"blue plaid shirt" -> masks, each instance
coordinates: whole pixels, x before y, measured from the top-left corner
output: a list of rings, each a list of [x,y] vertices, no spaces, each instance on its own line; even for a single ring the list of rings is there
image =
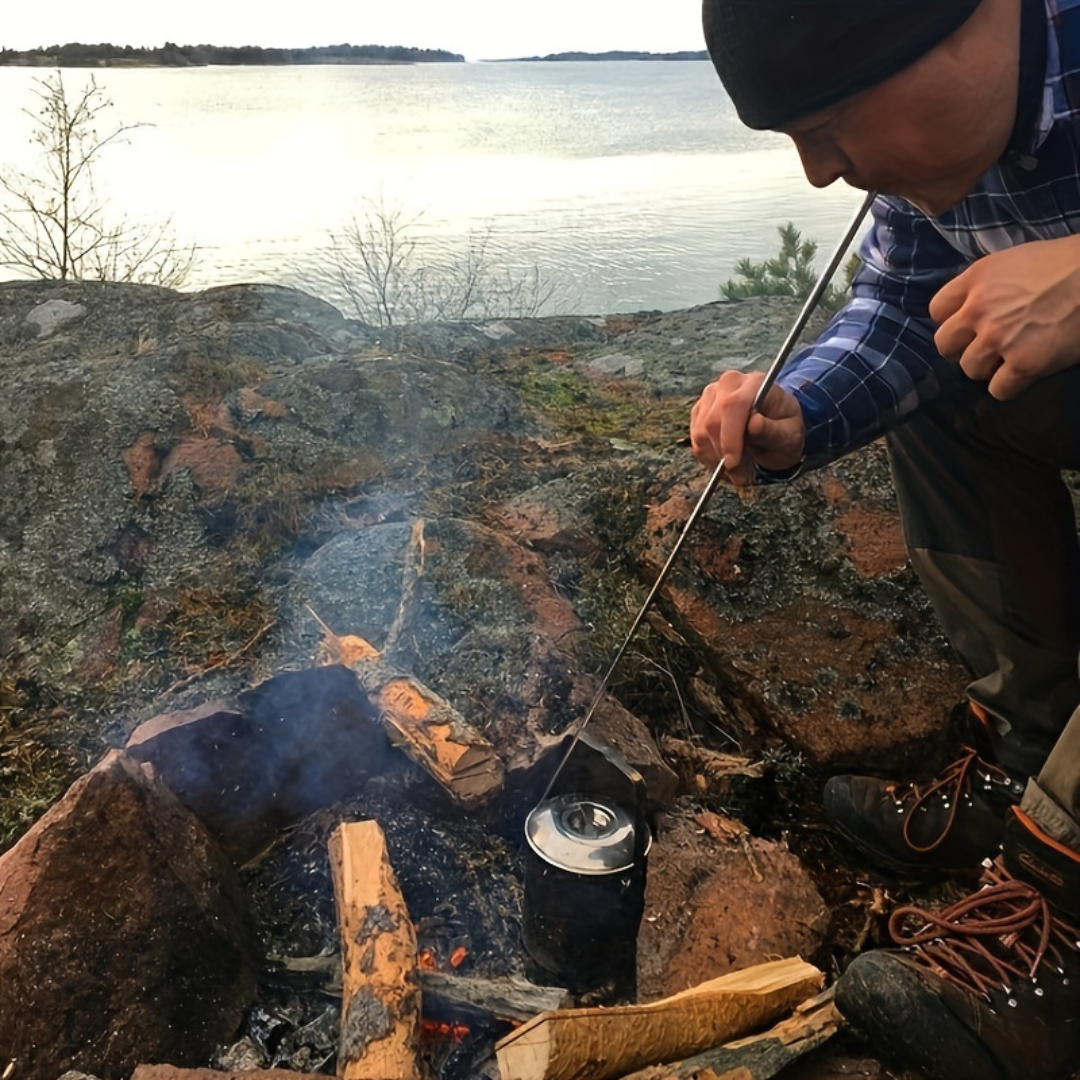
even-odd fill
[[[1046,0],[1047,40],[1041,102],[1035,82],[1032,121],[1026,130],[1014,133],[1013,150],[985,175],[977,188],[955,207],[938,218],[929,218],[900,198],[878,197],[873,207],[873,224],[861,248],[862,265],[853,282],[852,297],[815,344],[793,358],[778,380],[801,404],[806,425],[805,469],[818,467],[875,439],[965,376],[956,364],[941,357],[935,347],[928,305],[937,290],[980,257],[1029,241],[1080,234],[1080,0]]]

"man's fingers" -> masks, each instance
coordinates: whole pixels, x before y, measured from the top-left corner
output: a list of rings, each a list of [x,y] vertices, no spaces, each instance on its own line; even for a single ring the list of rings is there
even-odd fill
[[[938,324],[942,324],[958,312],[963,305],[967,297],[969,289],[969,282],[966,271],[953,279],[940,289],[931,300],[928,310],[931,318]]]
[[[938,291],[930,303],[929,314],[939,324],[934,341],[941,354],[956,361],[968,377],[985,382],[991,395],[1003,401],[1016,397],[1034,383],[1080,363],[1080,235],[1030,242],[982,257]]]
[[[747,424],[756,392],[761,381],[761,375],[739,375],[735,373],[725,373],[716,384],[724,393],[723,423],[719,435],[719,455],[726,461],[727,470],[734,478],[746,471],[740,469],[744,454]]]
[[[691,435],[691,450],[696,460],[707,468],[714,470],[720,459],[717,450],[711,441],[704,437]]]
[[[958,318],[950,318],[942,322],[934,336],[935,345],[941,355],[948,358],[958,358],[970,347],[976,336],[972,327],[963,322]]]
[[[778,387],[772,387],[764,402],[760,413],[753,413],[753,405],[764,376],[760,373],[741,373],[730,370],[705,389],[691,411],[691,444],[695,457],[703,466],[714,469],[721,460],[725,463],[725,474],[736,485],[748,485],[754,483],[756,466],[784,468],[801,460],[803,433],[801,411],[795,399]]]
[[[743,487],[750,486],[753,481],[753,471],[749,466],[744,464],[734,468],[728,467],[725,460],[725,468],[724,472],[733,485],[737,487]]]
[[[747,425],[747,442],[752,448],[773,449],[778,449],[787,425],[787,421],[783,419],[772,419],[758,412],[751,417]]]
[[[710,415],[715,403],[715,384],[706,387],[701,396],[691,409],[690,422],[690,437],[692,453],[703,466],[714,470],[720,459],[719,448],[714,433],[714,426],[709,423]]]
[[[976,338],[963,352],[959,360],[959,365],[966,375],[973,380],[987,382],[991,380],[1002,366],[1003,360],[999,353],[983,346]]]
[[[737,398],[730,401],[725,416],[725,421],[720,436],[720,456],[727,462],[727,471],[733,475],[743,461],[747,423],[753,398],[751,394],[747,399]]]
[[[998,369],[988,383],[988,392],[998,400],[1005,401],[1016,398],[1035,381],[1031,376],[1018,373],[1011,365],[1003,364]]]

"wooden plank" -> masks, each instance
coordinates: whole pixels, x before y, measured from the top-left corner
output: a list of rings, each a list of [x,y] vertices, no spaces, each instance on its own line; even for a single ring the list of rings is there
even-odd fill
[[[487,801],[501,790],[504,782],[504,767],[493,745],[470,725],[461,714],[439,695],[416,679],[390,665],[373,645],[357,635],[338,636],[309,608],[324,631],[319,663],[344,663],[352,669],[364,690],[379,710],[391,741],[415,762],[431,774],[461,807],[471,808]]]
[[[822,987],[823,975],[818,969],[796,957],[732,972],[668,998],[645,1005],[561,1010],[541,1015],[500,1041],[496,1047],[501,1080],[614,1080],[654,1063],[679,1060],[762,1028],[784,1016]]]
[[[703,1052],[680,1062],[646,1068],[628,1075],[621,1080],[769,1080],[799,1058],[827,1042],[843,1026],[844,1020],[833,1002],[834,994],[832,989],[801,1005],[794,1014],[763,1033],[743,1038]]]
[[[383,832],[374,820],[342,824],[329,839],[329,854],[342,943],[342,1014],[338,1061],[339,1075],[349,1080],[420,1080],[417,1058],[420,1012],[415,932],[388,857]]]

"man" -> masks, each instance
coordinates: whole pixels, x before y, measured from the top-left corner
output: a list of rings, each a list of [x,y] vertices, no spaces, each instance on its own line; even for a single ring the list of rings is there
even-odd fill
[[[970,750],[935,784],[921,790],[867,777],[835,777],[826,788],[826,807],[854,842],[887,866],[959,868],[1002,850],[979,892],[939,915],[904,907],[892,915],[891,930],[903,949],[858,957],[838,983],[838,1003],[881,1051],[943,1080],[1052,1080],[1080,1075],[1080,845],[1080,559],[1072,503],[1060,470],[1080,468],[1080,0],[704,0],[705,37],[719,75],[745,124],[790,135],[811,183],[822,187],[839,179],[879,194],[850,300],[815,345],[794,358],[755,416],[749,410],[762,376],[728,371],[704,391],[690,418],[693,452],[709,468],[722,460],[735,484],[788,479],[885,434],[912,560],[954,645],[974,672],[968,694],[993,752]]]

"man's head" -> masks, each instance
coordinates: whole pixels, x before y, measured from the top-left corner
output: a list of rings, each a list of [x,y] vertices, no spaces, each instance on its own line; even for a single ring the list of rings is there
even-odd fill
[[[1019,47],[1019,0],[703,0],[703,20],[709,52],[740,117],[749,127],[782,130],[796,142],[809,180],[820,187],[842,178],[853,186],[906,197],[930,213],[940,213],[961,199],[1005,149],[1015,116]]]

